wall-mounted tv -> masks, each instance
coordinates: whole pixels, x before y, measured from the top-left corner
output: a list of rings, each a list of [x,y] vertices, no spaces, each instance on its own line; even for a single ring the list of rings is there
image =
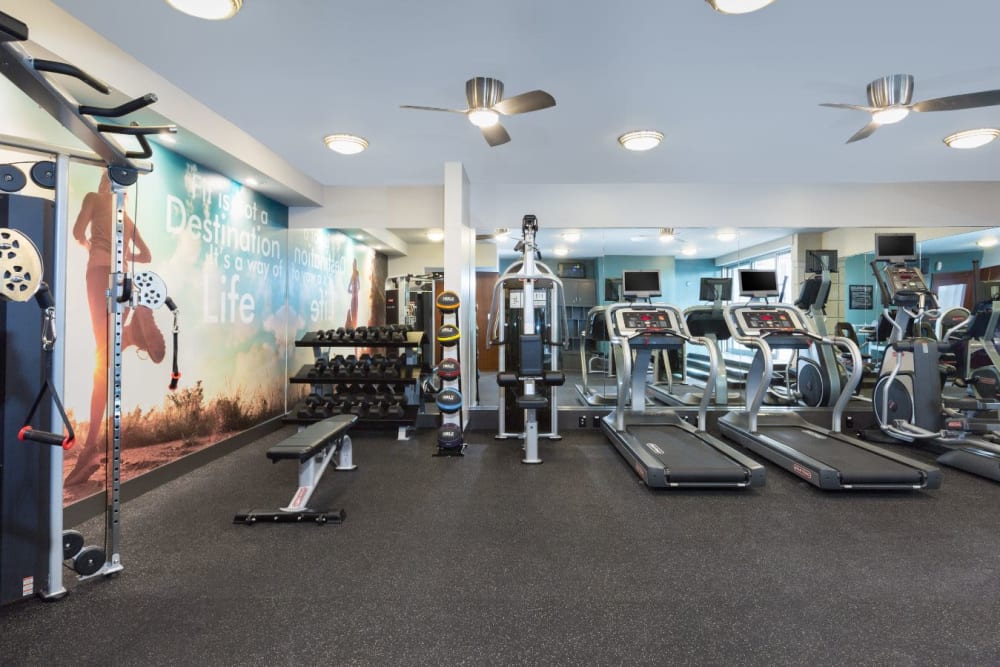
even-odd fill
[[[660,277],[660,273],[658,270],[650,271],[631,271],[627,270],[623,272],[622,280],[623,294],[625,298],[648,298],[661,296]]]
[[[877,260],[887,261],[894,264],[900,264],[917,259],[916,244],[916,235],[912,233],[895,233],[891,234],[875,234],[875,252]]]
[[[732,301],[732,278],[710,277],[702,277],[700,280],[699,299],[703,301]]]
[[[773,270],[759,270],[739,269],[740,295],[753,298],[777,297],[779,293],[777,277],[777,273]]]

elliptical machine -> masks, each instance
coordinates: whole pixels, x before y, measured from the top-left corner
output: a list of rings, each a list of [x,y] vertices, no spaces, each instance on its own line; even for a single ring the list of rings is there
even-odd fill
[[[884,306],[883,317],[889,320],[889,304],[897,308],[872,399],[874,413],[881,431],[897,440],[923,445],[942,452],[937,462],[1000,482],[1000,446],[986,439],[972,435],[1000,430],[1000,424],[994,419],[979,419],[965,415],[961,410],[975,408],[969,401],[946,399],[942,394],[941,353],[951,351],[952,343],[925,337],[903,339],[908,325],[936,309],[936,300],[919,269],[906,264],[916,258],[914,234],[876,235],[876,257],[871,266],[882,295]]]
[[[538,454],[538,439],[541,434],[551,440],[561,439],[558,432],[557,387],[565,383],[565,374],[559,370],[559,348],[566,345],[567,320],[563,284],[551,269],[542,263],[535,239],[538,229],[537,216],[525,215],[522,221],[522,237],[514,248],[523,254],[523,260],[515,262],[500,276],[494,286],[488,321],[487,347],[500,346],[498,380],[500,391],[497,439],[524,438],[524,464],[537,464],[542,462]],[[508,411],[523,410],[523,432],[507,431]],[[550,431],[539,434],[538,411],[549,411]],[[552,311],[556,314],[545,323],[544,316]]]

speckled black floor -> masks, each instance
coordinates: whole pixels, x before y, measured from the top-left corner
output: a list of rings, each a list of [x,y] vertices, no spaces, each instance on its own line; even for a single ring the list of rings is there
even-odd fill
[[[523,466],[516,442],[495,443],[488,434],[475,434],[464,459],[434,458],[431,432],[410,443],[355,433],[357,472],[327,474],[313,504],[347,509],[344,525],[232,525],[232,514],[241,507],[274,507],[288,500],[295,484],[294,464],[269,464],[263,453],[286,429],[127,504],[123,513],[123,573],[111,580],[70,584],[72,595],[58,603],[25,602],[0,609],[0,665],[154,665],[757,664],[761,665],[872,664],[984,665],[1000,663],[1000,530],[1000,485],[947,469],[941,490],[911,494],[833,494],[820,492],[769,464],[767,486],[756,492],[653,492],[644,487],[599,433],[568,432],[561,443],[542,442],[543,466]]]

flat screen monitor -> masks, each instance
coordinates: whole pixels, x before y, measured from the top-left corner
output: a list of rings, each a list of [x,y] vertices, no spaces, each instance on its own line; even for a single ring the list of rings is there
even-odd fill
[[[700,282],[699,299],[703,301],[732,301],[732,278],[706,277],[701,277]]]
[[[777,297],[779,293],[776,270],[755,270],[739,269],[740,295],[753,298]]]
[[[629,271],[627,270],[623,272],[622,280],[623,296],[626,298],[648,298],[661,296],[660,277],[660,273],[658,270],[648,271]]]
[[[894,234],[875,234],[875,249],[876,259],[898,264],[917,259],[916,246],[916,235],[912,233],[898,233]]]
[[[808,273],[818,274],[826,270],[832,273],[838,272],[838,254],[836,250],[806,250],[805,257],[805,271]]]

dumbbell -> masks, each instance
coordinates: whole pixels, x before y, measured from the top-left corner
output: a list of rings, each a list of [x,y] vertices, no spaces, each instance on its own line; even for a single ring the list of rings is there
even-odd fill
[[[392,401],[384,401],[380,403],[380,408],[379,413],[381,417],[392,419],[401,419],[405,414],[404,406],[400,402]]]
[[[357,326],[354,331],[354,339],[363,341],[368,338],[368,330],[367,326]]]
[[[325,375],[328,371],[328,361],[324,358],[320,358],[315,360],[314,364],[309,368],[306,375],[313,378]]]
[[[370,361],[364,360],[359,360],[354,366],[351,371],[351,378],[365,378],[368,376],[370,367]]]

